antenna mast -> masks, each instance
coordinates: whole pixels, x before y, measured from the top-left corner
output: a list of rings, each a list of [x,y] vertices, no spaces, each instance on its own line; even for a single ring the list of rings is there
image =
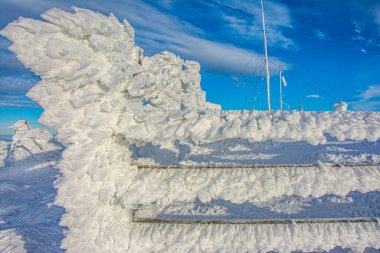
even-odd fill
[[[281,68],[279,74],[279,78],[280,84],[279,82],[280,97],[280,109],[282,112],[283,108],[283,99],[282,95],[283,97],[282,92],[282,72]]]
[[[267,98],[268,108],[269,112],[271,110],[270,95],[270,77],[269,70],[268,57],[267,42],[266,35],[265,20],[263,2],[263,0],[261,0],[262,18],[263,29],[264,43],[265,62],[266,68],[266,76],[267,94]]]

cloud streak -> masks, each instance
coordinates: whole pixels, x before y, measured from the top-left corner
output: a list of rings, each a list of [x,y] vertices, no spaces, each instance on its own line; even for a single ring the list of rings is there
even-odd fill
[[[320,98],[322,97],[318,94],[311,94],[306,96],[308,98]]]
[[[37,104],[28,98],[22,95],[0,95],[0,107],[14,107],[33,108],[37,108],[39,107],[38,104]]]
[[[360,98],[359,100],[354,103],[357,104],[362,108],[366,110],[380,110],[380,85],[371,85],[365,90],[360,93],[358,97]]]
[[[223,4],[218,1],[213,1],[214,5],[223,12],[223,16],[229,27],[233,29],[237,37],[251,41],[261,41],[262,37],[262,25],[261,6],[259,1],[245,1],[229,0],[223,2]],[[297,46],[295,42],[284,34],[284,32],[292,28],[292,23],[288,7],[279,3],[266,1],[264,9],[266,18],[266,23],[267,37],[277,46],[288,49],[297,49]]]
[[[0,95],[5,96],[10,95],[8,96],[20,95],[24,95],[38,80],[37,78],[29,76],[23,76],[19,77],[13,76],[1,76],[0,79]]]

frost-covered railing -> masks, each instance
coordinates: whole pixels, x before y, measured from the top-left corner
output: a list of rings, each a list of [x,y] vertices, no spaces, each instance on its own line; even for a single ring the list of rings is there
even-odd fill
[[[180,170],[203,169],[243,169],[266,168],[312,168],[319,167],[321,164],[253,164],[249,165],[243,164],[208,164],[186,165],[181,164],[177,165],[155,165],[147,164],[133,163],[140,169],[160,169],[167,170],[176,169]],[[376,167],[380,167],[380,164],[368,164],[358,163],[354,164],[351,163],[347,164],[326,164],[330,167],[350,168],[357,167],[355,168]]]
[[[264,227],[259,225],[249,228],[242,226],[234,230],[217,225],[196,230],[178,228],[184,238],[173,237],[173,226],[138,226],[132,223],[132,210],[135,205],[155,201],[164,203],[179,198],[192,201],[196,198],[206,201],[216,195],[237,202],[253,196],[264,199],[289,192],[297,194],[324,194],[330,190],[338,194],[344,194],[353,189],[365,191],[380,189],[378,180],[373,179],[373,174],[379,176],[377,170],[366,173],[355,169],[339,174],[339,168],[332,168],[341,178],[328,172],[320,174],[308,168],[303,172],[309,179],[294,171],[282,169],[284,182],[274,190],[265,182],[275,182],[280,175],[275,170],[267,174],[252,174],[249,183],[256,182],[254,193],[250,187],[243,187],[242,195],[237,189],[227,192],[217,187],[213,191],[210,185],[192,190],[190,186],[202,179],[209,180],[218,176],[222,178],[232,176],[229,180],[241,181],[246,175],[234,170],[211,171],[197,170],[194,175],[186,175],[184,170],[179,170],[170,183],[165,171],[143,172],[132,164],[130,148],[132,144],[141,145],[150,142],[174,149],[173,141],[196,143],[214,141],[229,138],[242,138],[252,141],[275,140],[304,140],[314,144],[324,143],[328,134],[340,140],[350,139],[375,141],[380,138],[380,112],[296,112],[222,111],[219,106],[206,102],[204,93],[200,88],[199,63],[185,60],[169,52],[163,52],[150,57],[144,56],[142,49],[135,45],[133,28],[127,21],[119,22],[114,15],[107,16],[87,10],[74,8],[74,13],[68,13],[58,9],[52,9],[42,14],[43,21],[23,18],[14,21],[0,32],[14,43],[10,48],[25,66],[41,77],[41,81],[26,94],[45,109],[39,121],[58,132],[57,138],[66,146],[60,166],[62,177],[55,182],[58,189],[56,203],[66,208],[61,224],[70,228],[61,246],[71,252],[127,252],[211,251],[220,252],[243,251],[298,250],[310,251],[324,249],[328,250],[338,245],[361,249],[366,246],[379,247],[379,229],[377,225],[333,226],[317,226],[296,230],[281,230],[281,240],[276,239],[277,227]],[[332,183],[330,188],[308,186],[310,177]],[[170,193],[170,184],[178,185],[183,194],[178,197]],[[295,175],[301,180],[295,185],[286,182]],[[323,240],[300,240],[306,232],[310,238],[322,238]],[[336,185],[337,179],[348,181],[341,188]],[[169,241],[161,240],[156,231],[167,237]],[[259,241],[260,234],[274,235]],[[344,234],[337,238],[333,231],[339,231]],[[149,198],[147,192],[157,193]]]
[[[379,223],[379,217],[366,217],[344,218],[316,218],[312,219],[308,218],[300,219],[222,219],[212,219],[208,218],[198,219],[169,219],[154,217],[135,217],[131,220],[134,222],[152,224],[156,223],[161,224],[185,224],[189,225],[196,224],[202,225],[213,224],[222,224],[227,225],[231,224],[236,225],[257,225],[264,224],[262,225],[285,224],[324,224],[355,223]]]

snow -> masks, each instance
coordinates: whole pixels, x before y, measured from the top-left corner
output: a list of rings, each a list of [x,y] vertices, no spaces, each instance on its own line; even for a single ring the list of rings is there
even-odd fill
[[[3,167],[5,164],[7,153],[8,153],[9,143],[4,141],[0,141],[0,167]]]
[[[347,111],[348,104],[345,102],[341,102],[343,101],[339,102],[338,102],[333,105],[334,109],[334,111]]]
[[[380,189],[380,170],[379,166],[371,166],[363,168],[355,167],[331,167],[326,164],[322,164],[318,167],[304,168],[300,167],[248,168],[238,170],[228,169],[187,169],[173,170],[158,169],[154,170],[148,169],[142,169],[137,173],[136,180],[130,184],[122,199],[123,205],[144,204],[155,202],[161,205],[166,205],[175,201],[193,201],[197,198],[204,202],[208,202],[214,199],[222,199],[231,201],[235,203],[241,203],[248,200],[266,201],[275,197],[295,195],[303,197],[319,197],[329,193],[343,196],[352,191],[368,192]],[[140,188],[144,187],[142,192]]]
[[[339,245],[343,248],[350,248],[355,252],[364,252],[365,246],[378,245],[380,229],[379,224],[324,224],[302,225],[293,226],[293,224],[285,225],[212,225],[214,226],[156,224],[152,225],[144,224],[138,224],[133,227],[130,240],[133,242],[128,249],[129,252],[230,252],[268,252],[272,251],[287,252],[298,250],[308,252],[325,249],[332,249]],[[159,235],[154,231],[160,231]]]
[[[14,229],[10,229],[6,230],[0,230],[0,252],[25,253],[26,251],[24,247],[24,243],[22,237],[16,233]]]
[[[132,211],[136,205],[155,202],[161,205],[178,202],[209,201],[216,197],[236,203],[247,201],[264,201],[285,195],[307,196],[319,197],[326,194],[345,195],[352,191],[366,192],[379,190],[379,167],[357,168],[338,168],[323,164],[313,168],[286,168],[234,171],[220,170],[178,171],[174,172],[138,170],[132,163],[132,144],[137,149],[150,143],[152,152],[158,145],[164,154],[180,155],[184,149],[193,150],[197,145],[216,142],[234,138],[258,142],[272,140],[281,141],[306,141],[313,145],[327,143],[328,134],[339,141],[352,140],[367,140],[373,142],[380,138],[380,113],[372,112],[222,111],[219,106],[206,102],[205,94],[200,87],[199,63],[185,60],[169,52],[164,52],[148,57],[143,55],[143,50],[134,44],[134,30],[127,21],[120,22],[112,15],[108,16],[75,7],[73,14],[54,8],[41,15],[44,21],[21,18],[9,24],[1,33],[14,43],[10,48],[25,66],[41,77],[41,81],[28,92],[28,96],[45,108],[39,122],[57,131],[57,139],[66,146],[58,166],[62,175],[54,184],[59,189],[54,203],[65,208],[60,225],[69,227],[61,246],[69,252],[197,252],[288,251],[292,250],[319,251],[332,249],[338,245],[360,251],[367,247],[379,247],[379,224],[352,224],[221,226],[142,225],[131,223]],[[56,153],[50,158],[55,147],[46,133],[37,131],[29,135],[30,128],[24,121],[16,124],[16,134],[10,146],[11,159],[20,161],[19,169],[32,165],[27,172],[41,171],[43,167],[51,167],[57,161]],[[278,159],[267,154],[264,158]],[[257,152],[258,157],[263,159],[262,152]]]
[[[56,166],[61,156],[62,146],[56,142],[51,134],[45,130],[32,128],[28,125],[26,121],[19,121],[14,124],[15,133],[11,142],[5,144],[10,148],[4,149],[4,156],[0,159],[0,163],[4,164],[3,160],[6,158],[5,166],[0,166],[0,252],[61,252],[59,246],[60,242],[63,237],[63,228],[59,226],[59,220],[64,211],[62,207],[58,207],[50,204],[55,199],[56,192],[52,184],[59,174]]]

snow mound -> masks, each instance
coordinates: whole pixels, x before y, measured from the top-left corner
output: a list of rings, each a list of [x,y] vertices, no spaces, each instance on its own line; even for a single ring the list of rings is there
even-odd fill
[[[8,152],[9,144],[9,143],[4,141],[0,141],[0,167],[3,167],[5,164]]]
[[[59,226],[58,222],[64,210],[60,207],[49,204],[54,200],[56,193],[53,184],[58,175],[58,171],[55,167],[61,158],[62,146],[56,142],[51,134],[47,130],[31,128],[26,121],[18,121],[13,126],[15,133],[10,143],[6,143],[9,148],[4,149],[4,157],[6,157],[5,166],[0,167],[0,252],[60,252],[59,244],[63,236],[63,228]]]
[[[274,251],[281,252],[301,251],[304,252],[323,251],[323,249],[333,249],[338,245],[344,248],[349,248],[356,252],[364,252],[365,247],[378,247],[380,235],[380,225],[376,223],[372,224],[361,224],[349,223],[347,224],[336,224],[268,225],[220,225],[206,226],[202,225],[138,224],[133,227],[129,252],[270,252]]]
[[[71,252],[88,252],[111,251],[115,252],[160,251],[162,244],[155,230],[145,229],[146,234],[153,234],[152,243],[145,243],[145,235],[138,239],[143,231],[134,232],[131,222],[131,209],[139,200],[135,196],[147,197],[143,194],[148,188],[157,189],[155,182],[151,188],[139,175],[136,167],[131,164],[131,144],[141,145],[150,142],[175,150],[174,141],[195,143],[216,141],[228,138],[242,138],[252,141],[275,140],[305,140],[313,144],[326,143],[325,133],[342,140],[350,139],[375,141],[380,138],[380,113],[362,112],[303,112],[221,111],[219,106],[206,102],[204,93],[200,88],[200,66],[197,62],[184,60],[169,52],[164,52],[148,57],[143,55],[143,50],[134,43],[134,30],[125,19],[121,24],[112,13],[109,17],[85,9],[73,8],[75,13],[68,13],[58,9],[51,9],[41,15],[45,21],[21,18],[10,24],[0,32],[14,43],[10,48],[25,66],[41,77],[41,81],[28,92],[28,96],[45,108],[39,121],[57,131],[57,137],[66,147],[59,167],[63,175],[56,183],[58,190],[56,203],[66,208],[61,224],[70,228],[61,246]],[[217,251],[225,247],[221,234],[233,239],[250,235],[244,226],[235,230],[240,233],[225,232],[226,227],[208,227],[189,232],[195,239],[207,235],[201,245],[211,245],[207,248],[194,246],[194,251]],[[350,237],[362,228],[348,225],[344,231],[350,230],[342,240],[321,245],[319,241],[309,240],[302,245],[308,250],[327,250]],[[11,148],[18,159],[46,144],[31,140],[26,150],[18,149],[17,145]],[[369,234],[364,233],[358,237],[365,243],[373,245],[373,237],[379,238],[377,229],[368,226]],[[262,238],[251,243],[263,246],[249,247],[253,250],[267,249],[272,242]],[[338,237],[326,227],[319,227],[320,238],[326,237],[334,240]],[[181,238],[169,237],[179,241],[170,250],[187,249]],[[287,247],[283,244],[272,244],[279,247],[273,250],[298,249],[299,243]],[[16,126],[20,132],[27,128],[24,123]],[[207,192],[203,192],[201,198],[207,199],[211,197]],[[164,225],[162,234],[171,232]],[[191,189],[192,181],[183,182]],[[260,226],[255,235],[263,234]],[[268,228],[275,234],[277,228]],[[315,238],[315,234],[310,234],[310,238]],[[147,179],[156,180],[147,175]],[[157,194],[163,194],[162,188]]]
[[[208,202],[214,199],[221,199],[228,200],[234,203],[241,203],[249,200],[259,202],[264,202],[276,197],[296,195],[303,197],[318,197],[328,194],[343,196],[352,191],[366,192],[380,190],[380,166],[370,166],[362,168],[332,167],[326,164],[319,166],[308,168],[292,167],[229,169],[140,169],[135,181],[131,183],[122,200],[123,205],[140,204],[149,204],[155,202],[161,205],[167,205],[176,201],[192,202],[197,198],[203,202]]]
[[[54,166],[59,158],[62,146],[56,142],[51,134],[46,129],[34,128],[30,127],[26,120],[18,120],[12,127],[15,131],[10,146],[8,156],[9,162],[11,166],[26,167],[30,170],[32,170],[52,166]]]
[[[24,242],[21,236],[16,233],[14,229],[10,229],[6,230],[0,230],[0,252],[25,253],[26,251],[24,247]]]

